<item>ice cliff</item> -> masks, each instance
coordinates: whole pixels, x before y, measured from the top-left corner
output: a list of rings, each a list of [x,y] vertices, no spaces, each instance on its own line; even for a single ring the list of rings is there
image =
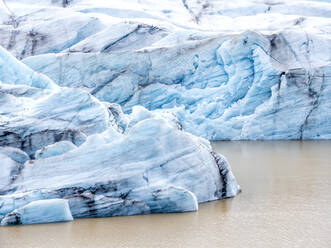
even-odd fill
[[[102,101],[119,103],[126,113],[130,113],[133,106],[141,105],[150,110],[168,109],[177,115],[185,130],[197,135],[213,140],[236,139],[329,139],[331,134],[330,108],[331,80],[330,53],[323,53],[318,44],[326,41],[316,37],[316,46],[310,50],[309,60],[293,48],[288,47],[287,39],[283,34],[266,36],[253,32],[245,32],[238,35],[222,37],[217,36],[183,45],[165,48],[152,48],[143,50],[112,53],[71,53],[42,55],[26,58],[23,62],[36,70],[46,74],[60,86],[83,88]],[[331,40],[327,40],[323,49],[331,52]]]
[[[185,132],[175,115],[169,111],[151,112],[141,106],[134,106],[130,115],[123,114],[120,105],[102,102],[84,90],[56,86],[47,76],[34,72],[21,62],[17,60],[4,49],[0,47],[0,218],[1,225],[28,224],[64,221],[85,217],[100,217],[154,213],[196,211],[199,203],[235,196],[240,190],[225,158],[213,151],[208,141]]]

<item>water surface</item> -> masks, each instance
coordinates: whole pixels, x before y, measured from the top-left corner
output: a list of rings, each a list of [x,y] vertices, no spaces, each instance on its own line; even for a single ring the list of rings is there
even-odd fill
[[[0,248],[78,247],[114,247],[118,248],[131,247],[143,248],[154,247],[178,247],[203,248],[221,247],[284,248],[306,247],[331,248],[331,142],[272,142],[218,142],[212,143],[216,150],[226,156],[231,164],[234,173],[243,190],[241,194],[232,199],[202,204],[198,212],[178,214],[165,214],[95,219],[81,219],[66,223],[5,227],[0,228]]]

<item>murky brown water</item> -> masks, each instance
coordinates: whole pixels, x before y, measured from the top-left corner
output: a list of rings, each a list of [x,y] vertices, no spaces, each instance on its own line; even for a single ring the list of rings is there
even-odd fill
[[[331,248],[331,142],[218,142],[213,145],[221,153],[226,155],[243,190],[236,198],[204,204],[200,205],[200,211],[191,213],[136,216],[99,219],[83,219],[68,223],[36,225],[0,228],[0,248],[67,247],[117,247],[140,247],[144,248],[153,247],[198,247],[217,247],[288,248],[302,247]]]

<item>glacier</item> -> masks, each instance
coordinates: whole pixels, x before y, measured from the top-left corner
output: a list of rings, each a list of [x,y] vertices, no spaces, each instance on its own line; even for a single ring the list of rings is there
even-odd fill
[[[2,25],[0,25],[0,44],[16,57],[33,70],[49,77],[57,86],[82,89],[104,102],[120,104],[125,114],[130,114],[134,106],[140,105],[152,111],[171,111],[177,116],[185,131],[210,140],[231,140],[330,139],[331,132],[330,109],[331,5],[328,1],[310,1],[306,0],[286,1],[265,0],[247,1],[180,0],[176,1],[166,0],[156,5],[146,0],[131,0],[124,3],[117,1],[44,1],[18,0],[5,2]]]
[[[297,61],[300,54],[297,47],[288,47],[286,38],[283,34],[267,36],[255,32],[249,31],[230,37],[214,37],[179,46],[166,48],[153,48],[135,51],[110,53],[76,53],[48,54],[30,57],[23,60],[30,67],[49,76],[60,86],[82,88],[101,100],[120,104],[126,113],[130,113],[133,106],[141,105],[152,111],[166,109],[172,111],[177,115],[185,130],[194,134],[211,140],[268,139],[330,139],[331,129],[330,115],[328,110],[331,106],[330,97],[331,89],[330,82],[331,74],[330,53],[321,54],[318,47],[311,49],[308,62],[302,57],[302,64]],[[323,39],[319,36],[311,38],[316,44],[323,43]],[[324,49],[331,52],[331,42],[330,37]],[[302,37],[304,43],[306,38]]]
[[[141,106],[134,106],[130,115],[123,113],[121,107],[115,103],[102,102],[84,90],[57,86],[51,79],[44,75],[33,71],[1,47],[0,52],[0,61],[7,59],[10,63],[2,63],[0,68],[3,72],[0,85],[0,225],[31,224],[66,221],[70,221],[74,218],[97,217],[104,217],[139,214],[196,211],[199,203],[233,197],[241,191],[225,157],[214,152],[208,140],[193,135],[184,131],[175,114],[169,111],[152,112]],[[14,76],[9,78],[8,71]]]

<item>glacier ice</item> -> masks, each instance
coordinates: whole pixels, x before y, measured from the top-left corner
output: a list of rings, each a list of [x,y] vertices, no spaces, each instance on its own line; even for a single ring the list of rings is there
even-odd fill
[[[77,53],[49,54],[31,57],[22,60],[28,65],[52,78],[58,85],[84,89],[102,101],[115,102],[121,105],[126,113],[130,113],[133,106],[141,105],[150,110],[166,109],[175,113],[186,131],[213,140],[242,139],[329,139],[331,131],[330,113],[324,110],[331,106],[330,97],[330,53],[322,53],[314,46],[310,52],[309,59],[299,53],[301,48],[297,44],[291,48],[287,43],[291,36],[285,33],[267,36],[254,32],[246,32],[241,34],[228,37],[217,37],[192,42],[181,46],[115,53]],[[325,41],[317,35],[311,39],[317,44]],[[324,48],[331,51],[331,42],[330,37]],[[306,41],[299,33],[297,38]],[[295,118],[290,118],[295,112]]]
[[[87,135],[104,131],[110,125],[109,118],[110,113],[105,105],[86,92],[75,89],[64,88],[59,91],[53,91],[41,98],[35,99],[27,98],[21,95],[16,95],[10,91],[2,91],[5,97],[15,102],[21,102],[26,105],[22,110],[22,105],[16,106],[10,104],[10,113],[4,114],[9,109],[4,105],[0,106],[0,112],[3,112],[0,121],[4,123],[0,126],[0,146],[11,146],[19,148],[31,155],[45,146],[59,141],[66,140],[70,141],[76,145],[82,144],[85,140]],[[8,117],[13,121],[7,121]]]
[[[141,106],[134,106],[130,115],[124,113],[118,104],[102,102],[84,90],[62,87],[49,88],[46,84],[32,84],[28,81],[23,80],[18,84],[7,83],[4,77],[0,87],[0,161],[0,225],[25,224],[64,221],[69,221],[73,218],[100,217],[154,213],[196,211],[198,207],[198,203],[232,197],[241,191],[225,158],[213,152],[209,142],[184,131],[175,114],[170,111],[152,112]],[[0,57],[10,57],[11,64],[3,64],[1,70],[6,71],[8,66],[15,76],[21,73],[22,63],[2,49],[0,53]]]
[[[146,0],[131,0],[127,3],[115,1],[92,1],[84,0],[67,2],[55,1],[50,2],[26,0],[9,1],[5,10],[3,24],[0,28],[0,43],[32,69],[49,76],[58,86],[83,89],[102,101],[120,104],[125,113],[131,113],[133,106],[140,105],[152,111],[166,109],[176,114],[185,130],[199,136],[212,140],[267,139],[329,139],[331,131],[329,108],[331,48],[330,27],[331,4],[324,1],[259,1],[237,0],[229,2],[208,0],[162,1],[155,5]]]
[[[0,45],[0,81],[5,82],[8,84],[21,84],[39,88],[46,89],[56,89],[59,87],[52,82],[49,78],[42,74],[36,72],[29,68],[29,67],[18,61],[7,51],[2,47]]]
[[[35,1],[28,5],[24,4],[20,4],[18,0],[14,3],[6,1],[11,12],[9,16],[0,27],[0,44],[18,58],[22,59],[28,56],[45,53],[53,53],[60,52],[101,30],[105,27],[97,18],[91,17],[78,12],[74,12],[61,8],[46,8]],[[15,4],[15,8],[11,9],[11,4]]]
[[[60,199],[52,199],[50,200],[42,200],[34,201],[28,204],[23,207],[19,208],[8,214],[1,220],[1,225],[7,225],[28,224],[46,223],[53,222],[57,222],[72,221],[73,219],[69,207],[68,200]]]
[[[69,141],[61,141],[44,147],[36,152],[34,156],[36,159],[43,158],[60,155],[76,148],[77,148],[74,144]]]
[[[64,1],[17,0],[0,2],[0,126],[0,219],[5,224],[15,223],[16,218],[26,218],[24,223],[33,222],[36,208],[46,209],[50,200],[59,199],[61,207],[55,207],[59,213],[39,221],[59,221],[66,212],[63,202],[68,202],[72,217],[98,217],[167,212],[197,211],[198,203],[235,196],[240,190],[224,157],[212,151],[208,140],[331,139],[331,5],[329,1],[309,0],[282,1],[248,0],[218,1],[214,0],[165,0],[153,5],[151,0]]]
[[[181,130],[173,120],[158,115],[142,118],[143,114],[134,114],[141,117],[139,121],[132,119],[136,123],[131,125],[121,134],[111,127],[104,132],[88,136],[87,141],[77,148],[60,155],[44,158],[40,158],[26,162],[16,178],[7,186],[1,188],[1,192],[7,192],[4,197],[0,196],[1,207],[13,211],[20,203],[25,204],[36,199],[36,192],[42,188],[43,192],[37,199],[59,198],[68,199],[74,217],[100,217],[124,214],[152,213],[157,212],[176,212],[197,210],[197,203],[230,197],[238,193],[239,189],[225,159],[213,153],[208,143]],[[24,200],[16,199],[18,192],[22,192]],[[148,111],[140,108],[134,111]]]
[[[4,11],[3,24],[0,28],[0,44],[34,70],[48,76],[59,86],[82,89],[104,102],[120,104],[126,114],[131,113],[133,106],[140,105],[152,111],[167,110],[176,114],[185,131],[212,140],[233,140],[298,139],[329,139],[331,130],[329,109],[330,105],[331,17],[331,4],[326,1],[297,0],[293,1],[260,1],[236,0],[231,2],[207,0],[164,1],[153,4],[147,0],[130,0],[127,4],[117,1],[92,1],[84,0],[67,2],[55,1],[50,2],[26,0],[9,1]]]
[[[135,50],[149,46],[167,36],[169,32],[165,29],[150,25],[140,23],[120,22],[109,27],[91,36],[72,46],[63,52],[82,52],[86,53],[95,52],[105,52],[107,53],[115,51],[120,51]]]

